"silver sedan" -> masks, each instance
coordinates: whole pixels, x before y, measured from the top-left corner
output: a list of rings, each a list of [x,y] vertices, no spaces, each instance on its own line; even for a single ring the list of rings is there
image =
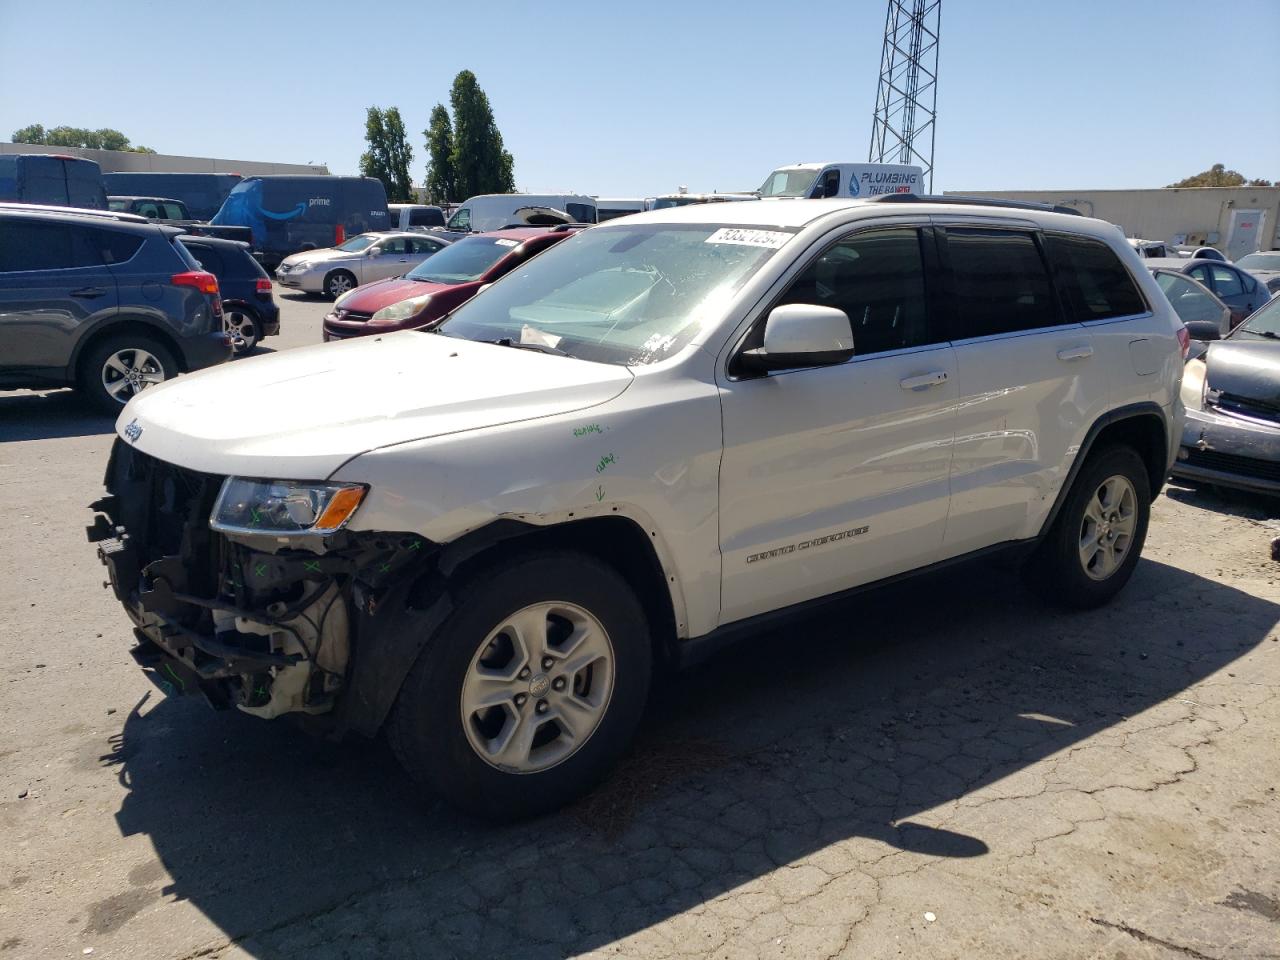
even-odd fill
[[[301,252],[286,257],[276,269],[276,280],[284,287],[314,293],[322,293],[333,300],[359,285],[405,274],[447,245],[450,239],[418,232],[362,233],[335,247]]]

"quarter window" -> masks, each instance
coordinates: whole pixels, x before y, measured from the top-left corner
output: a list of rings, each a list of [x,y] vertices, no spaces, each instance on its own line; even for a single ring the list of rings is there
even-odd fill
[[[1050,234],[1047,238],[1048,256],[1065,294],[1072,319],[1078,322],[1095,321],[1135,315],[1146,311],[1146,306],[1130,275],[1112,249],[1100,240],[1076,235]]]
[[[951,337],[958,340],[1055,326],[1062,323],[1050,279],[1034,238],[1030,233],[988,229],[948,228],[945,235],[953,286],[954,315],[957,328]]]
[[[914,229],[887,229],[862,233],[841,241],[827,250],[796,279],[779,303],[820,305],[842,309],[850,318],[856,355],[866,355],[935,342],[928,328],[923,263],[918,232]]]

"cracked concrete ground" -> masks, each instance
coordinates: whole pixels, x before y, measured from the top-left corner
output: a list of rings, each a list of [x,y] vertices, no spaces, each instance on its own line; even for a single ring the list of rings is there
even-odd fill
[[[1012,570],[974,565],[870,595],[827,616],[737,646],[693,672],[668,679],[653,701],[638,745],[610,782],[574,807],[534,823],[495,829],[462,819],[416,793],[380,745],[317,743],[292,727],[159,698],[128,659],[129,632],[82,531],[109,445],[109,423],[84,414],[67,394],[0,394],[0,659],[0,959],[84,956],[154,960],[376,957],[1079,958],[1280,958],[1280,699],[1280,565],[1268,560],[1267,543],[1280,530],[1260,504],[1173,488],[1156,503],[1146,555],[1128,589],[1109,608],[1081,615],[1047,611],[1022,591]],[[286,299],[284,346],[315,339],[321,303]]]

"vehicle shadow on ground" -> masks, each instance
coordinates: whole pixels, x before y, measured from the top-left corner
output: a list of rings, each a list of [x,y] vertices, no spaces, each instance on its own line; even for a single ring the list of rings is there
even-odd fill
[[[888,857],[977,857],[1035,818],[991,812],[990,829],[956,830],[958,802],[1009,790],[1001,781],[1153,707],[1192,720],[1183,692],[1263,642],[1280,617],[1280,606],[1155,561],[1143,561],[1122,597],[1106,609],[1075,615],[1048,611],[1021,590],[1015,573],[979,564],[878,591],[821,617],[740,644],[693,671],[671,678],[654,699],[635,751],[597,792],[556,815],[516,826],[494,827],[468,820],[418,795],[382,747],[315,742],[284,723],[267,723],[236,714],[213,715],[193,700],[150,701],[133,712],[108,756],[129,791],[116,818],[123,835],[148,837],[173,883],[114,895],[89,912],[115,930],[156,900],[188,899],[245,951],[258,958],[370,955],[558,957],[612,944],[750,883],[785,898],[792,880],[776,868],[824,851],[854,869]]]
[[[101,435],[112,432],[115,418],[99,412],[74,390],[64,389],[42,392],[27,392],[0,393],[0,443],[6,442]]]

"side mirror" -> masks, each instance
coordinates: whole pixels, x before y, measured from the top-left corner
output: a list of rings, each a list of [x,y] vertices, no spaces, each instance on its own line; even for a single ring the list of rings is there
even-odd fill
[[[847,314],[839,309],[811,304],[786,304],[774,308],[766,318],[762,347],[742,352],[740,359],[742,366],[751,372],[766,373],[778,370],[836,365],[848,360],[855,354],[851,324]]]
[[[381,255],[382,249],[377,246],[373,246],[366,251],[365,256],[369,257],[373,257]]]
[[[1185,324],[1192,340],[1215,341],[1221,339],[1221,329],[1218,321],[1192,320]]]

